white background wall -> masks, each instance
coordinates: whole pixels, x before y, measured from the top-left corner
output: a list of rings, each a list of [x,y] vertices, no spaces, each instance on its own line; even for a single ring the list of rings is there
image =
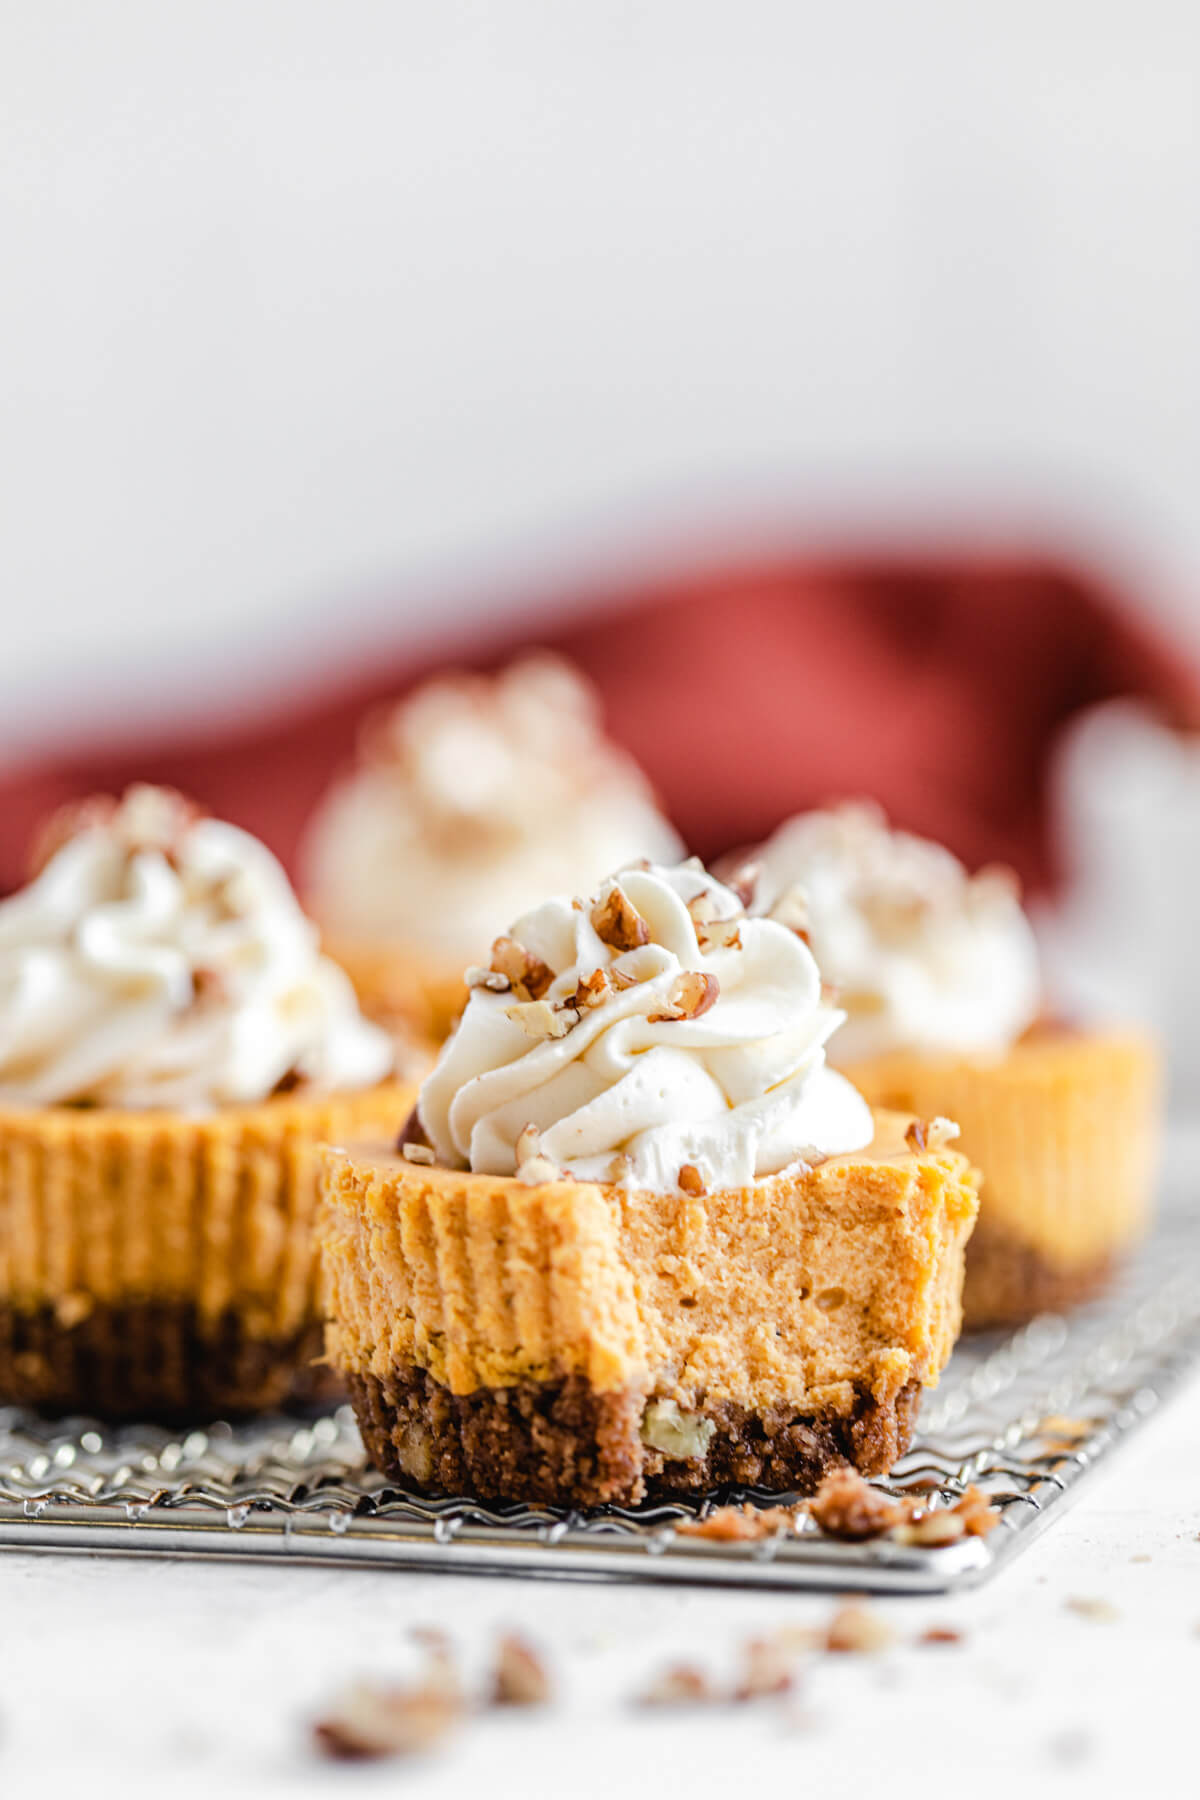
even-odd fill
[[[429,629],[431,592],[463,610],[518,593],[524,576],[750,515],[803,529],[836,520],[915,529],[965,517],[1039,522],[1138,573],[1149,604],[1178,616],[1200,644],[1200,14],[1193,0],[1005,0],[1004,4],[639,3],[191,0],[0,0],[0,752],[77,734],[104,717],[131,728],[218,698],[227,705],[380,638]]]

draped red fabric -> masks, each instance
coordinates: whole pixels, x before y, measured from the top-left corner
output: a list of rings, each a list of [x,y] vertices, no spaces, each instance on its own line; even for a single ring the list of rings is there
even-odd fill
[[[601,688],[611,734],[642,762],[688,843],[705,858],[760,838],[792,811],[839,797],[874,795],[897,822],[946,842],[971,865],[1006,860],[1036,889],[1052,882],[1055,867],[1047,814],[1047,764],[1059,730],[1081,708],[1120,695],[1143,695],[1186,729],[1200,728],[1200,672],[1116,592],[1054,560],[1006,556],[989,558],[824,558],[737,564],[617,592],[564,596],[555,626],[535,638],[576,659]],[[361,714],[457,658],[452,648],[438,658],[396,659],[368,679],[308,697],[283,713],[205,735],[74,755],[0,777],[0,885],[22,881],[26,846],[45,813],[69,798],[143,778],[173,784],[264,838],[291,867],[306,819],[332,774],[350,759]],[[531,639],[490,642],[484,666],[495,665]]]

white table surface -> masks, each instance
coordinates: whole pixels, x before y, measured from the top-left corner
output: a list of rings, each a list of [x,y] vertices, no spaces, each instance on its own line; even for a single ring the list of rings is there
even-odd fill
[[[418,1574],[68,1556],[0,1555],[0,1793],[252,1796],[280,1794],[583,1795],[842,1793],[861,1780],[919,1796],[1107,1792],[1152,1785],[1166,1795],[1200,1793],[1195,1731],[1200,1705],[1200,1382],[1193,1382],[1082,1490],[1077,1506],[989,1587],[955,1600],[878,1599],[870,1603],[897,1635],[882,1655],[811,1658],[793,1700],[668,1715],[637,1713],[627,1698],[668,1660],[684,1658],[730,1672],[747,1637],[829,1617],[829,1598]],[[354,1766],[321,1762],[309,1752],[307,1723],[337,1689],[358,1674],[402,1677],[415,1667],[411,1628],[435,1622],[451,1632],[469,1669],[480,1667],[496,1630],[518,1627],[542,1647],[561,1689],[553,1710],[474,1718],[444,1751],[419,1761]],[[960,1628],[962,1644],[934,1648],[913,1642],[930,1623]],[[1104,1600],[1119,1616],[1105,1622],[1072,1610],[1072,1599]]]

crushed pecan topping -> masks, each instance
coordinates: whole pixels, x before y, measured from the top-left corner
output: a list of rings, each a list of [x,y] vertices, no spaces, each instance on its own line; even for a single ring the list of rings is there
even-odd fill
[[[614,986],[620,990],[625,990],[638,985],[638,977],[614,964],[609,972]]]
[[[572,1007],[557,1007],[543,999],[516,1004],[506,1009],[506,1016],[521,1026],[526,1035],[534,1039],[562,1039],[579,1022],[579,1013]]]
[[[748,909],[753,899],[762,866],[754,861],[743,865],[731,876],[725,884],[737,897],[744,909]]]
[[[674,979],[663,1010],[649,1015],[649,1022],[673,1022],[696,1019],[706,1013],[715,1005],[720,993],[719,982],[715,976],[692,971],[684,971]]]
[[[202,815],[201,809],[174,789],[142,783],[128,787],[119,801],[110,795],[95,795],[69,802],[54,812],[32,842],[29,860],[30,877],[35,877],[64,845],[88,830],[117,826],[120,843],[129,854],[144,850],[157,850],[173,862],[177,856],[183,836]]]
[[[431,1148],[429,1140],[420,1120],[418,1109],[414,1106],[397,1138],[395,1148],[402,1156],[408,1146]]]
[[[494,993],[506,993],[512,991],[512,983],[507,975],[478,965],[472,965],[465,970],[464,979],[469,990],[481,988]]]
[[[943,1625],[931,1625],[917,1639],[918,1644],[934,1646],[956,1645],[964,1642],[964,1634],[954,1627]]]
[[[548,1704],[552,1697],[552,1684],[542,1660],[525,1640],[509,1633],[500,1639],[492,1684],[492,1704],[499,1706],[535,1707]]]
[[[683,1192],[692,1196],[700,1196],[706,1192],[705,1182],[699,1170],[694,1164],[686,1163],[679,1170],[677,1179],[678,1185]]]
[[[592,907],[590,915],[592,925],[600,939],[612,949],[622,952],[634,949],[651,941],[649,926],[633,905],[618,882],[612,882]]]
[[[794,888],[786,892],[771,910],[772,920],[790,930],[806,944],[810,944],[808,903],[802,890]]]
[[[400,1153],[404,1160],[412,1164],[428,1166],[433,1166],[436,1161],[435,1153],[432,1147],[415,1142],[409,1142],[402,1145]]]
[[[546,964],[509,936],[501,936],[493,942],[490,969],[492,973],[507,977],[513,991],[520,1000],[538,1001],[542,999],[554,980],[554,973]]]
[[[941,1116],[936,1116],[927,1122],[913,1118],[905,1133],[906,1144],[915,1152],[937,1149],[959,1137],[960,1129],[956,1123]]]
[[[719,1696],[706,1674],[694,1665],[678,1664],[669,1668],[650,1682],[637,1697],[637,1704],[648,1707],[665,1707],[712,1704],[719,1700]]]
[[[588,1010],[604,1004],[611,994],[612,988],[607,974],[604,970],[598,969],[581,978],[573,994],[570,998],[569,1004],[579,1011]]]
[[[862,1541],[884,1535],[901,1523],[905,1515],[902,1506],[872,1486],[851,1467],[831,1470],[809,1503],[809,1514],[822,1531],[831,1536],[847,1541]]]

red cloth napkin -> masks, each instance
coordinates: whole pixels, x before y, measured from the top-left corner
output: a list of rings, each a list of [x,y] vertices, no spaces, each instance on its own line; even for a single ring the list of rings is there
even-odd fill
[[[1031,888],[1046,886],[1055,871],[1047,817],[1047,766],[1061,727],[1080,709],[1119,695],[1143,695],[1188,729],[1200,728],[1200,675],[1117,594],[1053,559],[997,558],[825,558],[729,566],[617,593],[564,598],[560,625],[537,638],[578,661],[600,687],[612,736],[638,757],[691,848],[706,858],[759,839],[793,811],[840,797],[875,796],[900,823],[949,844],[972,867],[997,859],[1013,864]],[[171,783],[262,837],[291,867],[306,820],[332,774],[349,761],[363,710],[404,691],[436,667],[459,661],[451,648],[439,659],[403,660],[347,691],[329,691],[265,726],[252,721],[222,735],[70,757],[0,780],[0,885],[22,881],[26,845],[46,813],[68,798],[142,779]],[[529,638],[490,644],[484,666],[495,665]]]

